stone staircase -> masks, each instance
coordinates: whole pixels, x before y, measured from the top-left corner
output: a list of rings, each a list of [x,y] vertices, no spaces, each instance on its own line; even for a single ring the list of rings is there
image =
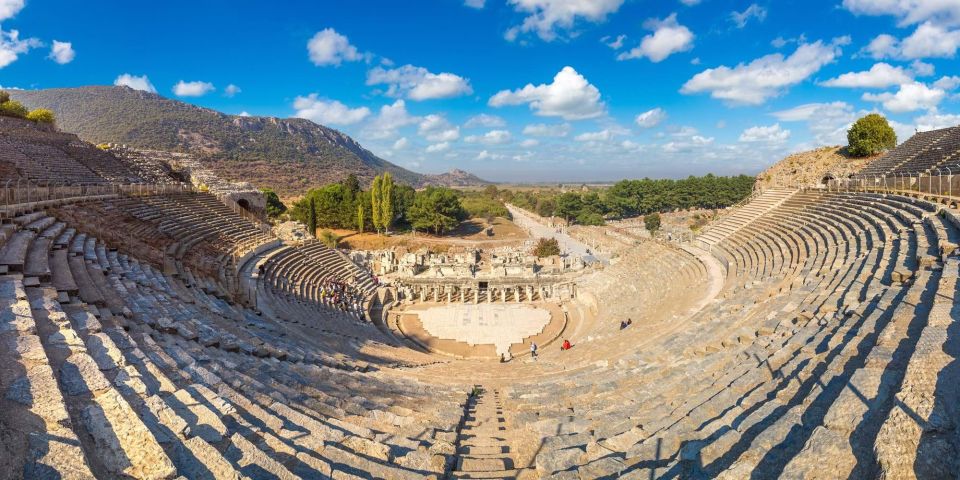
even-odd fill
[[[517,478],[519,471],[516,467],[511,451],[509,431],[504,415],[502,401],[498,390],[487,391],[478,386],[474,388],[477,394],[471,396],[467,403],[465,414],[457,440],[457,455],[455,467],[450,478],[459,479],[508,479]]]
[[[717,244],[757,218],[780,205],[795,193],[797,189],[783,188],[770,188],[749,202],[711,224],[697,239],[708,247]]]

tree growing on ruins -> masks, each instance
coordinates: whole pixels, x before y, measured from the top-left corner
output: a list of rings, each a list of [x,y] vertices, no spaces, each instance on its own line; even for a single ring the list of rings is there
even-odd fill
[[[561,253],[558,240],[554,238],[540,238],[535,246],[532,253],[539,258],[543,258],[555,255],[559,255]]]
[[[661,218],[659,213],[652,213],[644,216],[644,224],[646,229],[653,235],[660,229],[661,225]]]
[[[895,147],[897,142],[896,135],[886,118],[879,114],[873,113],[858,119],[848,131],[848,146],[847,150],[850,155],[856,157],[863,157],[877,154]]]
[[[274,218],[278,217],[287,211],[287,207],[282,203],[274,190],[269,188],[260,189],[266,200],[266,205],[265,210],[269,217]]]

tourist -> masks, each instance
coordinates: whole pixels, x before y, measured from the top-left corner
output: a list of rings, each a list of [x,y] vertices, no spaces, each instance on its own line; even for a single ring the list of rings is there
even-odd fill
[[[531,342],[530,348],[531,356],[535,361],[537,357],[537,345],[535,342]]]
[[[572,346],[568,339],[564,339],[561,346],[561,350],[569,350],[573,347]]]

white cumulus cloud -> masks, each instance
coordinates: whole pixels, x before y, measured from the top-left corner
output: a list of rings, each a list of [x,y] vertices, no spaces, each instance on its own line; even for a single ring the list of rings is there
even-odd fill
[[[224,95],[231,98],[238,94],[242,92],[241,88],[234,84],[229,84],[224,90]]]
[[[72,43],[53,40],[52,42],[51,51],[48,58],[61,65],[69,63],[75,58],[75,51],[73,50]]]
[[[0,0],[0,21],[6,20],[12,18],[24,7],[25,1],[23,0]]]
[[[779,53],[770,54],[756,59],[747,64],[741,63],[734,67],[722,66],[705,70],[695,75],[682,86],[681,93],[690,94],[709,92],[713,98],[724,100],[732,104],[758,105],[780,94],[789,87],[805,80],[841,55],[840,45],[849,43],[849,38],[844,37],[827,44],[820,41],[800,45],[790,56],[786,57]]]
[[[387,95],[396,97],[403,96],[412,100],[423,100],[449,98],[471,94],[473,91],[468,80],[460,76],[445,72],[437,74],[430,72],[425,68],[411,65],[406,65],[388,70],[378,66],[368,72],[366,85],[388,85]]]
[[[532,124],[525,126],[522,132],[525,135],[547,137],[564,137],[568,135],[572,129],[571,125],[566,123],[560,124],[544,124]]]
[[[921,116],[915,118],[916,128],[920,131],[926,131],[956,126],[960,124],[960,115],[944,113],[940,113],[935,111],[929,111],[929,112]]]
[[[512,136],[510,132],[505,130],[492,130],[482,135],[471,135],[464,138],[467,143],[478,143],[488,145],[495,145],[508,143],[511,140]]]
[[[766,9],[756,4],[752,4],[742,12],[735,11],[730,13],[730,18],[736,27],[741,29],[745,27],[752,18],[756,18],[757,20],[762,22],[766,17],[767,13]]]
[[[295,117],[307,119],[322,125],[349,125],[358,123],[368,117],[371,113],[368,107],[350,108],[337,100],[328,100],[319,98],[315,92],[306,96],[298,96],[294,101]]]
[[[782,129],[779,123],[767,126],[756,126],[745,129],[741,134],[739,138],[739,142],[754,143],[778,143],[786,141],[790,136],[790,130]]]
[[[929,20],[944,24],[960,24],[960,3],[953,0],[842,0],[843,7],[858,15],[870,15],[874,16],[887,15],[897,17],[901,26],[910,25]]]
[[[642,113],[636,116],[635,123],[642,128],[651,128],[656,126],[668,117],[667,116],[666,111],[658,107]]]
[[[895,67],[883,62],[874,65],[867,71],[845,73],[835,78],[822,82],[821,85],[829,87],[864,88],[884,88],[895,85],[911,82],[913,78],[903,67]]]
[[[604,113],[605,105],[600,99],[600,91],[571,67],[567,66],[555,75],[552,83],[536,85],[528,84],[521,89],[500,91],[490,98],[488,104],[493,107],[528,104],[537,116],[556,116],[568,120],[578,120],[598,117]]]
[[[338,66],[345,62],[350,62],[363,60],[369,57],[360,52],[356,47],[351,44],[346,36],[340,34],[331,28],[327,28],[318,32],[308,41],[307,45],[308,55],[311,62],[318,66]]]
[[[913,83],[902,84],[896,93],[886,92],[878,94],[865,93],[862,97],[864,101],[880,102],[887,111],[899,113],[924,109],[931,109],[937,106],[947,94],[944,90],[937,88],[930,88],[920,82],[911,82]]]
[[[374,139],[383,139],[395,137],[399,128],[419,123],[421,119],[408,113],[404,100],[398,99],[392,104],[382,106],[377,116],[365,127],[364,134]]]
[[[138,76],[125,73],[118,76],[114,81],[114,85],[119,86],[125,86],[137,90],[153,93],[157,92],[156,88],[151,83],[146,75]]]
[[[430,142],[445,142],[455,140],[460,137],[460,132],[459,128],[450,124],[443,115],[431,114],[422,119],[418,127],[418,133]]]
[[[193,81],[187,82],[182,80],[173,86],[173,91],[175,95],[183,97],[199,97],[211,92],[215,89],[212,83],[200,81]]]
[[[440,142],[442,143],[432,144],[427,146],[425,150],[428,153],[434,153],[446,151],[450,148],[450,142]]]
[[[407,147],[409,143],[407,137],[403,137],[395,141],[392,147],[393,150],[401,150]]]
[[[817,145],[836,145],[845,144],[847,131],[857,116],[852,106],[844,102],[839,101],[828,103],[814,103],[802,104],[792,108],[772,113],[779,120],[785,122],[806,122],[810,131],[813,135]]]
[[[520,25],[510,28],[505,35],[506,40],[514,41],[521,33],[534,33],[545,41],[551,41],[557,38],[559,31],[573,29],[579,19],[595,23],[604,21],[609,15],[619,10],[625,0],[508,0],[509,4],[513,5],[515,10],[527,15]]]
[[[20,54],[27,53],[30,49],[42,46],[42,42],[34,38],[21,39],[17,30],[4,31],[0,28],[0,68],[3,68],[17,60]]]
[[[645,57],[656,64],[674,53],[690,50],[693,46],[694,35],[688,28],[678,23],[676,19],[676,12],[663,20],[657,19],[650,19],[645,22],[644,27],[654,32],[643,37],[640,45],[618,55],[617,60],[623,60]]]
[[[492,128],[502,127],[506,126],[506,121],[499,116],[481,113],[470,118],[465,122],[464,127],[469,128],[481,127]]]

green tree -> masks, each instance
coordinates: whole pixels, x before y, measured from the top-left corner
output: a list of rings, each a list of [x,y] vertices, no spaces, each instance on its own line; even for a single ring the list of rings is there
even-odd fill
[[[358,178],[355,174],[351,173],[340,183],[354,196],[361,191],[360,184]]]
[[[499,189],[494,185],[487,185],[483,191],[483,195],[491,199],[497,199],[499,195]]]
[[[539,258],[543,258],[560,254],[561,253],[558,240],[554,238],[540,238],[535,246],[532,253]]]
[[[652,213],[644,216],[644,223],[645,227],[651,234],[655,234],[661,227],[661,218],[659,213]]]
[[[556,200],[555,215],[559,216],[568,221],[572,220],[584,205],[579,194],[574,192],[567,192],[560,195]]]
[[[394,218],[394,200],[393,195],[394,185],[392,177],[389,172],[384,172],[381,187],[381,193],[382,197],[381,202],[381,219],[383,230],[388,232],[392,225]]]
[[[55,117],[54,112],[48,109],[43,108],[39,108],[31,111],[26,115],[26,119],[39,123],[53,124],[55,121]]]
[[[10,100],[10,96],[9,92],[2,90],[0,90],[0,104],[4,103]]]
[[[409,221],[406,217],[406,212],[408,211],[414,200],[416,192],[414,188],[408,185],[398,184],[394,186],[392,198],[393,196],[394,207],[397,217],[397,222],[400,222],[406,225],[409,225]]]
[[[309,205],[309,212],[307,220],[307,224],[308,232],[311,236],[316,236],[317,226],[317,215],[315,202],[310,198],[308,198],[307,201]]]
[[[872,156],[895,147],[897,143],[896,135],[886,118],[879,114],[873,113],[858,119],[848,131],[848,152],[851,156],[858,157]]]
[[[440,235],[454,228],[467,217],[456,193],[451,189],[443,187],[430,187],[416,193],[414,200],[406,215],[408,220],[414,229],[427,230]]]
[[[275,191],[269,188],[265,188],[260,190],[265,197],[266,201],[265,211],[269,217],[276,218],[287,211],[287,207],[280,200]]]
[[[381,221],[382,209],[382,177],[378,175],[374,177],[371,187],[370,193],[371,199],[371,210],[372,214],[371,219],[375,230],[379,233],[381,228],[382,220]]]

